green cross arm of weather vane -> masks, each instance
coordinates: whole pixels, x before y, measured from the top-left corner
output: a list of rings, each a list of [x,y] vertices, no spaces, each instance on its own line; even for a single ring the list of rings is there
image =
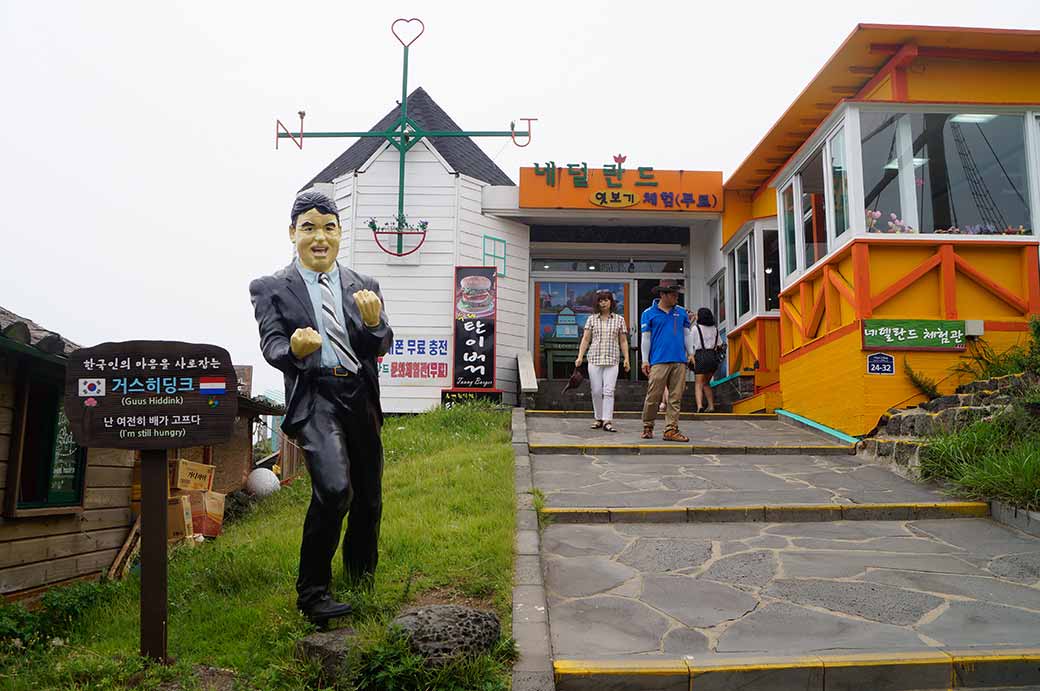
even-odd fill
[[[517,147],[527,147],[531,141],[531,123],[538,118],[518,118],[527,123],[527,132],[516,132],[515,122],[511,122],[509,131],[451,131],[425,130],[415,121],[408,116],[407,91],[409,46],[421,36],[425,29],[423,22],[417,18],[406,19],[400,18],[391,23],[391,31],[403,47],[403,70],[400,116],[385,131],[304,132],[303,123],[305,112],[299,110],[300,130],[293,134],[280,120],[276,121],[276,150],[280,139],[290,138],[302,151],[304,138],[383,138],[399,152],[399,185],[397,227],[399,231],[405,228],[404,202],[405,190],[405,153],[423,138],[448,137],[510,137]],[[418,21],[418,33],[406,41],[397,31],[398,22],[407,25]],[[403,235],[397,233],[398,254],[403,253]],[[526,141],[522,144],[517,141],[517,136],[526,137]]]

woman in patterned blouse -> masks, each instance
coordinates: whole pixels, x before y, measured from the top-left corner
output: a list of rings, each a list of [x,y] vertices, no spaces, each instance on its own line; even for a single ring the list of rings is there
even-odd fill
[[[602,290],[596,293],[596,313],[587,319],[575,366],[579,366],[588,351],[589,374],[595,418],[592,429],[603,429],[609,432],[617,432],[612,423],[615,386],[619,371],[619,362],[623,361],[625,372],[630,370],[626,323],[623,317],[615,312],[617,304],[612,291]]]

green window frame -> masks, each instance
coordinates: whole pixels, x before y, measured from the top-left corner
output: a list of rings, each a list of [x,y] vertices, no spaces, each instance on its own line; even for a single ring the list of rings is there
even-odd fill
[[[23,362],[25,372],[17,386],[12,446],[5,500],[5,514],[12,517],[34,514],[41,511],[55,511],[82,508],[87,457],[87,450],[77,445],[72,437],[64,410],[63,381],[54,373]]]
[[[504,239],[484,234],[483,239],[483,266],[496,266],[497,276],[506,277],[506,252],[507,244]]]

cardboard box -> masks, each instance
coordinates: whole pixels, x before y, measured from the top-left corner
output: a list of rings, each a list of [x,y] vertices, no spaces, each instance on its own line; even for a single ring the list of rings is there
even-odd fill
[[[170,461],[169,489],[174,490],[184,490],[189,492],[200,490],[211,490],[216,466],[198,463],[182,459]]]
[[[189,493],[193,531],[208,537],[217,537],[221,533],[225,501],[225,494],[209,491],[198,491]]]
[[[188,496],[182,496],[168,500],[168,540],[173,541],[182,539],[193,534],[193,526],[190,501]]]

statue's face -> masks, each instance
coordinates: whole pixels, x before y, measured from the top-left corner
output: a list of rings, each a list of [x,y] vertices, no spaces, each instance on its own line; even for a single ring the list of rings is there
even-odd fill
[[[289,227],[289,235],[296,248],[300,260],[305,268],[321,273],[329,271],[336,262],[341,238],[341,229],[335,215],[322,213],[313,208],[297,217],[296,224]]]

